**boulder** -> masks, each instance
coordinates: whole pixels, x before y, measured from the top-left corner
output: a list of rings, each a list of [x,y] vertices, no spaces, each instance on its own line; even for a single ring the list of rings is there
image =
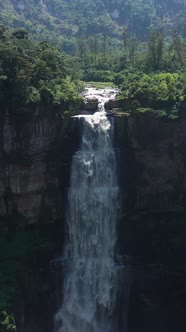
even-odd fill
[[[118,100],[111,99],[109,100],[105,103],[105,108],[106,110],[119,109],[121,106],[121,102]]]
[[[96,110],[97,112],[98,106],[98,99],[96,98],[85,98],[82,102],[80,106],[80,110],[85,111],[89,111],[87,112],[94,113]]]

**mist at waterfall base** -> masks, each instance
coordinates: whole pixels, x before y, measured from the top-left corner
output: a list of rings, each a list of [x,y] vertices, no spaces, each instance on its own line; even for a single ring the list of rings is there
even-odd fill
[[[105,101],[109,99],[110,95],[117,92],[106,90],[107,94],[103,91],[98,94],[99,104],[99,108],[97,112],[92,115],[83,115],[83,132],[80,150],[76,152],[72,159],[71,176],[71,181],[68,196],[68,210],[67,214],[68,236],[65,247],[64,257],[66,262],[62,304],[55,317],[55,332],[117,332],[116,305],[119,287],[119,275],[118,270],[115,266],[115,247],[117,239],[116,226],[119,190],[117,183],[116,170],[116,162],[115,151],[113,147],[113,127],[105,112],[104,106]]]

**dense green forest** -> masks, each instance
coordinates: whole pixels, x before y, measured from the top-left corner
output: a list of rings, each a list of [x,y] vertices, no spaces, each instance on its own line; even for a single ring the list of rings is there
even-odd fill
[[[1,99],[4,104],[8,100],[13,105],[19,104],[19,108],[46,103],[56,107],[60,105],[67,109],[77,107],[79,90],[82,86],[79,81],[96,81],[111,82],[121,87],[124,92],[120,98],[127,101],[127,111],[146,110],[156,109],[158,114],[176,117],[178,109],[183,113],[185,98],[185,48],[186,26],[185,1],[169,0],[164,1],[152,0],[145,1],[137,0],[118,1],[106,0],[87,1],[81,0],[68,1],[64,0],[40,1],[10,1],[0,1],[1,42]],[[6,72],[11,66],[15,68],[11,74]],[[16,28],[15,32],[12,28]]]
[[[0,101],[4,108],[8,107],[9,111],[11,112],[28,110],[36,105],[40,106],[40,108],[52,105],[56,110],[59,105],[69,110],[77,105],[79,98],[78,96],[79,82],[71,77],[70,73],[63,54],[59,49],[44,42],[36,42],[28,38],[28,33],[21,29],[13,31],[10,31],[2,26],[0,32],[0,85],[1,89],[0,94]]]
[[[158,28],[162,29],[168,34],[176,25],[183,37],[186,33],[185,16],[184,10],[186,5],[184,1],[178,0],[150,0],[146,1],[138,0],[97,0],[93,1],[79,0],[34,0],[26,1],[18,0],[14,1],[9,0],[1,1],[0,2],[0,20],[3,24],[14,27],[24,27],[28,31],[37,35],[40,39],[47,38],[60,44],[64,50],[71,52],[75,52],[75,39],[79,36],[85,35],[90,36],[94,34],[107,34],[112,40],[112,44],[118,44],[118,39],[122,39],[123,30],[123,26],[127,27],[130,33],[140,40],[145,40],[148,36],[149,31],[154,28]]]
[[[106,34],[91,36],[87,42],[85,35],[77,39],[77,51],[75,55],[66,54],[58,47],[46,41],[35,41],[32,36],[23,28],[15,29],[7,28],[2,25],[0,32],[0,56],[1,60],[0,75],[0,84],[1,88],[0,97],[1,103],[11,111],[24,111],[32,109],[37,105],[39,110],[52,108],[55,112],[62,111],[77,111],[80,100],[78,94],[83,87],[84,82],[105,82],[119,86],[122,92],[119,97],[121,108],[130,113],[137,111],[143,112],[148,111],[155,111],[158,116],[168,116],[173,119],[179,115],[184,115],[186,86],[186,73],[185,40],[175,28],[168,37],[160,30],[154,30],[149,33],[147,41],[143,42],[133,37],[126,28],[123,37],[122,44],[117,49],[113,49]]]

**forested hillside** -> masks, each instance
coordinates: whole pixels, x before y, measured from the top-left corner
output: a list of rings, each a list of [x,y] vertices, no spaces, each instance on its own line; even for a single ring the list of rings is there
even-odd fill
[[[74,38],[84,35],[101,34],[105,34],[110,37],[116,39],[121,39],[123,34],[123,25],[127,28],[131,34],[141,40],[145,40],[150,30],[154,28],[162,28],[168,34],[173,28],[177,27],[182,35],[186,34],[185,16],[184,11],[186,5],[184,0],[146,0],[148,1],[137,0],[72,0],[0,0],[0,22],[6,25],[14,27],[25,27],[29,32],[36,33],[41,39],[45,38],[60,43],[67,52],[74,52]]]
[[[169,0],[165,1],[153,0],[144,1],[140,0],[129,1],[121,0],[88,0],[49,0],[13,1],[7,0],[0,3],[1,8],[0,17],[2,24],[0,29],[1,49],[0,84],[2,88],[0,99],[4,104],[8,103],[15,106],[17,101],[22,110],[32,105],[47,103],[54,106],[58,105],[63,106],[63,112],[67,105],[74,105],[78,90],[79,81],[109,82],[120,86],[123,91],[121,98],[125,104],[125,109],[130,112],[142,110],[155,110],[162,116],[177,117],[178,111],[185,114],[186,72],[186,46],[185,42],[186,34],[186,5],[184,1]],[[9,73],[9,67],[14,69]]]

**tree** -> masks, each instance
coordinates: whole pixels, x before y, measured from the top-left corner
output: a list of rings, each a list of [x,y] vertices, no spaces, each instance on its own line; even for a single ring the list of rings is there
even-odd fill
[[[78,55],[82,61],[85,57],[87,52],[85,41],[85,38],[82,36],[81,35],[78,39],[77,43],[77,47]]]
[[[164,35],[158,30],[159,31],[154,31],[150,34],[148,42],[148,51],[147,58],[148,64],[152,70],[160,70],[162,65],[163,56],[164,46]]]
[[[128,30],[126,26],[124,26],[123,29],[122,36],[123,46],[124,50],[127,48],[129,36],[128,34]]]
[[[184,48],[183,42],[180,35],[179,35],[177,30],[173,30],[172,35],[172,43],[169,50],[173,52],[172,59],[177,62],[179,62],[180,65],[183,66],[183,61],[184,51],[183,47]]]
[[[103,38],[102,55],[103,53],[103,61],[106,61],[107,55],[107,51],[108,53],[107,49],[108,45],[108,38],[106,33],[104,33]]]
[[[74,87],[73,82],[66,84],[67,76],[68,74],[70,77],[70,71],[67,66],[64,55],[59,49],[44,42],[40,43],[28,39],[25,31],[18,31],[16,30],[4,39],[0,41],[0,101],[3,106],[2,110],[8,107],[9,112],[21,109],[25,109],[28,105],[39,104],[44,101],[49,104],[53,104],[54,101],[62,105],[64,100],[73,99],[77,97],[78,89],[78,82],[77,84],[77,88]],[[60,89],[62,89],[66,85],[66,96],[60,94]],[[71,92],[73,86],[74,98]]]
[[[12,34],[12,36],[13,36],[18,39],[28,39],[28,32],[24,29],[19,29],[15,30]]]

